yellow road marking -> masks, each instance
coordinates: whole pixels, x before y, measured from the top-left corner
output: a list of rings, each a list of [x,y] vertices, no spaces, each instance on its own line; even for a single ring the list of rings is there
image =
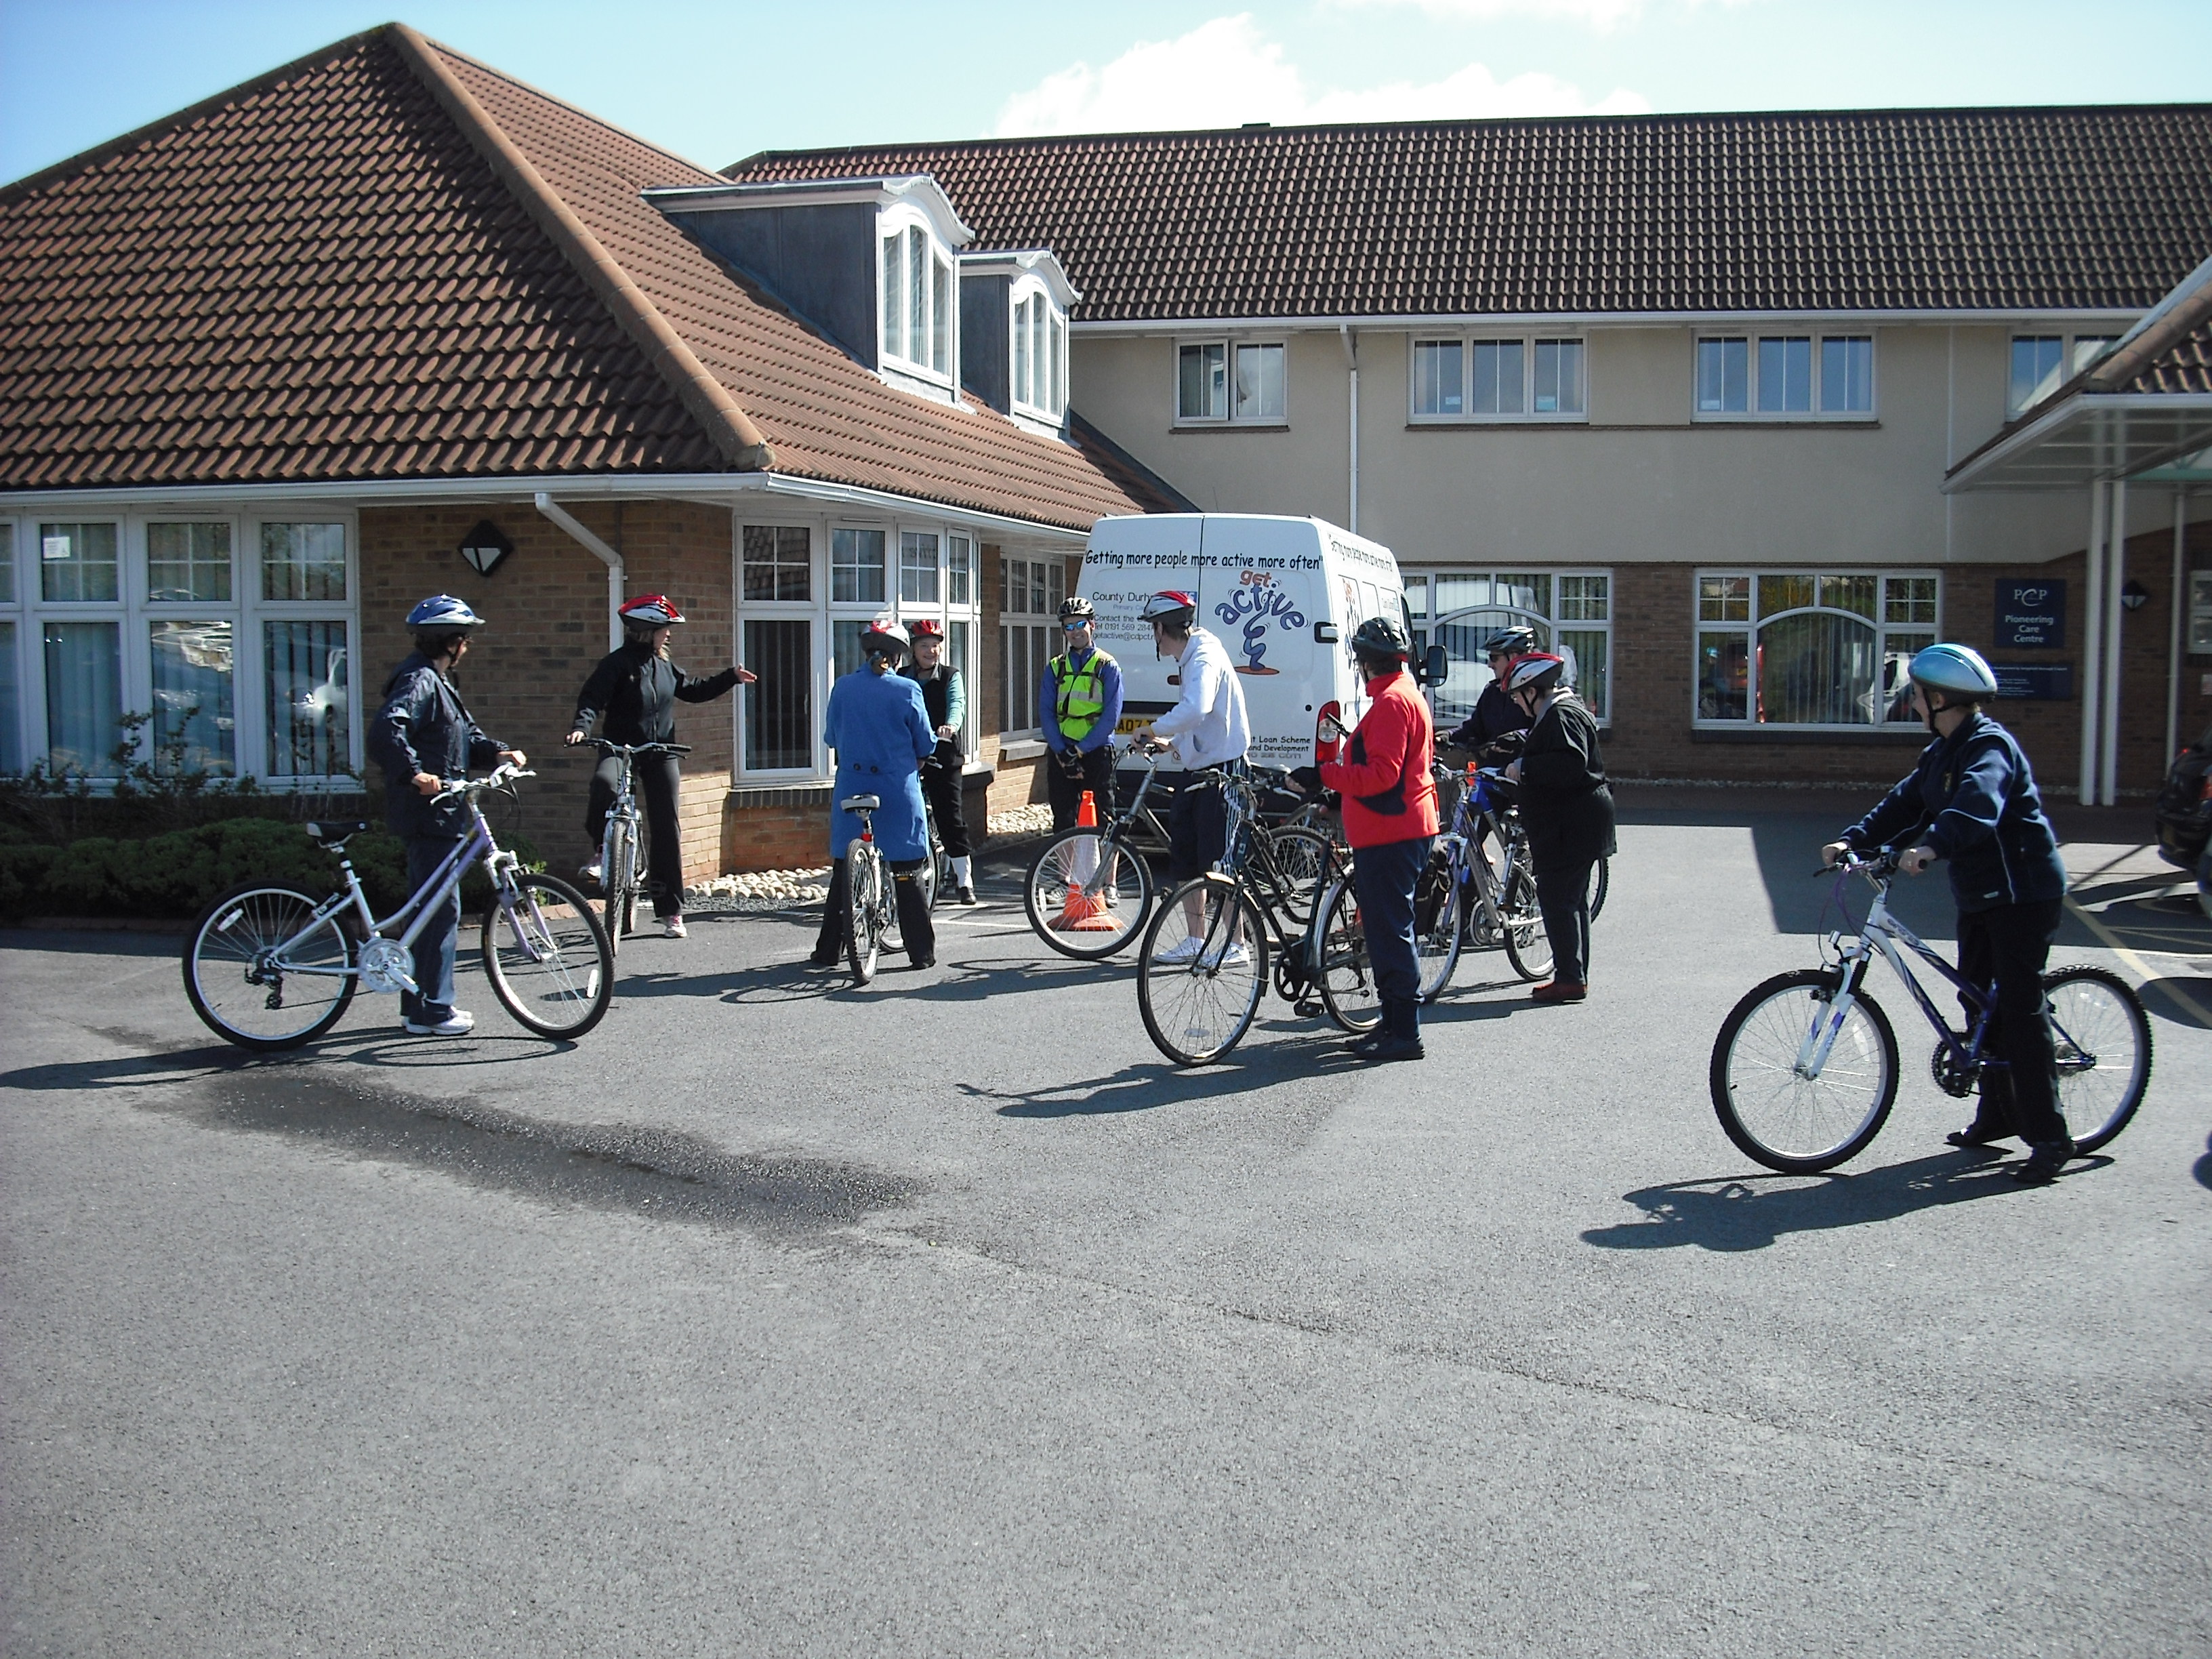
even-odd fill
[[[2156,988],[2207,1029],[2212,1029],[2212,1013],[2166,978],[2162,977],[2137,952],[2127,945],[2089,911],[2081,907],[2069,895],[2065,904],[2111,950],[2146,983],[2155,981]]]

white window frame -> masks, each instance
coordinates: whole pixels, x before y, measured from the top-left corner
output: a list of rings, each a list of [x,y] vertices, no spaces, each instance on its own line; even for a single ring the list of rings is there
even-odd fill
[[[1694,333],[1688,394],[1692,420],[1702,424],[1868,424],[1881,418],[1879,330],[1873,327],[1845,327],[1774,324],[1753,327],[1700,329]],[[1808,406],[1804,409],[1767,409],[1761,404],[1759,356],[1762,342],[1803,340],[1809,342]],[[1746,347],[1746,409],[1711,410],[1700,407],[1700,383],[1702,349],[1708,342],[1741,341]],[[1867,341],[1869,350],[1869,403],[1865,409],[1825,410],[1822,406],[1826,342]]]
[[[1409,337],[1407,344],[1408,422],[1413,425],[1588,424],[1589,359],[1587,335],[1573,330],[1525,331],[1473,331],[1419,333]],[[1470,382],[1476,345],[1511,344],[1521,347],[1522,398],[1519,410],[1477,412],[1471,410]],[[1571,344],[1578,349],[1580,408],[1540,411],[1535,410],[1538,346]],[[1460,349],[1459,386],[1460,411],[1423,411],[1419,406],[1419,366],[1422,347],[1455,346]]]
[[[1000,739],[1033,738],[1042,735],[1041,716],[1034,703],[1042,668],[1058,651],[1058,606],[1066,595],[1066,562],[1060,556],[1048,554],[1002,554],[999,573],[1001,599],[997,642],[1000,668],[1001,709],[1028,713],[1033,717],[1026,726],[1001,725]],[[1026,632],[1027,672],[1018,676],[1012,671],[1016,653],[1012,635],[1018,629]],[[1011,606],[1012,570],[1018,564],[1024,569],[1024,607],[1018,611]],[[1043,566],[1044,606],[1042,611],[1028,608],[1036,585],[1030,572],[1036,567]]]
[[[301,502],[297,507],[233,514],[184,509],[95,513],[59,505],[44,512],[9,514],[15,538],[15,586],[13,603],[0,602],[0,618],[15,623],[19,750],[27,767],[48,757],[43,630],[46,622],[110,622],[118,625],[119,713],[153,713],[151,623],[166,621],[225,622],[232,625],[233,778],[252,778],[263,788],[286,793],[357,788],[365,764],[366,703],[359,616],[361,586],[358,517],[349,509]],[[349,719],[344,774],[277,775],[270,767],[264,624],[288,621],[336,622],[343,626]],[[231,599],[227,601],[154,601],[148,583],[148,526],[156,523],[223,523],[231,530]],[[341,600],[268,600],[262,597],[258,540],[264,523],[337,525],[344,537],[346,599]],[[46,601],[36,554],[40,523],[112,523],[118,528],[118,598],[112,601]],[[136,757],[142,762],[155,757],[155,731],[150,721],[142,731]],[[95,788],[111,787],[112,780],[94,779]]]
[[[2023,325],[2009,330],[2004,369],[2007,419],[2013,419],[2039,403],[2094,362],[2098,355],[2121,337],[2117,331],[2108,328],[2099,331],[2078,331],[2061,325],[2042,327]],[[2012,360],[2020,342],[2055,339],[2060,342],[2057,366],[2022,399],[2015,400]]]
[[[1291,358],[1287,337],[1269,335],[1256,337],[1214,336],[1176,339],[1174,343],[1170,393],[1175,427],[1205,429],[1236,427],[1257,428],[1286,428],[1291,423],[1289,368]],[[1283,407],[1279,412],[1240,416],[1236,410],[1238,352],[1268,348],[1281,351],[1283,368]],[[1182,399],[1182,367],[1184,351],[1217,346],[1223,350],[1222,412],[1218,416],[1185,414]]]
[[[830,538],[823,521],[806,515],[778,512],[771,506],[760,511],[733,514],[732,576],[735,659],[744,662],[746,623],[752,622],[802,622],[808,624],[809,704],[807,716],[807,762],[801,766],[773,768],[751,765],[745,739],[744,690],[733,702],[732,735],[734,781],[752,786],[818,781],[827,774],[822,730],[828,688],[832,679],[827,667],[827,596],[830,591]],[[744,532],[748,527],[805,530],[808,539],[809,597],[805,599],[746,599],[744,592]]]
[[[1555,647],[1563,633],[1602,635],[1607,691],[1601,708],[1584,697],[1600,726],[1610,728],[1618,673],[1619,590],[1613,568],[1493,565],[1486,568],[1435,567],[1402,572],[1405,599],[1417,658],[1425,651],[1433,629],[1447,616],[1492,612],[1532,627],[1547,649]],[[1490,580],[1518,575],[1539,575],[1549,580],[1547,609],[1498,604],[1460,607],[1440,616],[1432,609],[1438,579],[1474,578]],[[1570,580],[1594,580],[1603,582],[1605,616],[1601,619],[1562,617],[1561,582]],[[1487,663],[1479,660],[1474,665],[1486,681]],[[1482,681],[1474,689],[1479,698]]]
[[[1009,297],[1008,368],[1011,404],[1018,413],[1057,426],[1066,409],[1067,361],[1067,320],[1066,313],[1054,303],[1047,285],[1038,277],[1025,276],[1012,283]],[[1042,380],[1045,395],[1042,399],[1026,395]],[[1036,350],[1040,333],[1043,349],[1041,358]],[[1029,369],[1026,374],[1016,373],[1024,365]],[[1041,309],[1042,326],[1035,321]]]
[[[1833,614],[1875,629],[1878,659],[1887,665],[1902,651],[1891,644],[1892,636],[1927,636],[1927,643],[1946,638],[1942,627],[1947,591],[1939,568],[1875,568],[1847,565],[1744,565],[1699,567],[1692,571],[1689,598],[1691,635],[1690,714],[1695,730],[1762,732],[1861,732],[1918,730],[1916,725],[1887,717],[1875,722],[1764,722],[1756,718],[1760,699],[1759,635],[1765,625],[1797,614]],[[1759,586],[1762,577],[1871,577],[1877,580],[1875,617],[1831,605],[1814,605],[1761,615]],[[1706,716],[1699,711],[1702,635],[1740,632],[1745,636],[1744,717]],[[1703,617],[1703,585],[1707,580],[1748,579],[1747,617],[1741,621]],[[1890,581],[1931,581],[1934,585],[1934,619],[1889,620]]]
[[[943,392],[956,392],[960,356],[958,269],[953,255],[921,209],[902,205],[879,211],[876,222],[876,310],[880,368],[888,377],[910,377]],[[921,311],[918,319],[909,315],[908,302],[915,296],[906,275],[917,230],[930,267],[921,289]],[[899,239],[900,268],[895,282],[885,246],[895,233]],[[943,367],[933,362],[937,328],[943,326],[946,355]],[[890,299],[897,298],[898,340],[894,343]],[[921,356],[909,356],[903,348],[908,337],[919,340]]]

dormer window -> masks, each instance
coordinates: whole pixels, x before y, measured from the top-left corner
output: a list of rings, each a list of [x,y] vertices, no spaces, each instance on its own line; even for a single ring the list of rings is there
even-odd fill
[[[885,358],[949,381],[953,375],[957,349],[957,304],[951,258],[921,222],[898,223],[895,219],[881,234],[882,350]]]
[[[1057,423],[1066,407],[1066,319],[1039,282],[1026,279],[1013,289],[1012,400],[1019,411]]]

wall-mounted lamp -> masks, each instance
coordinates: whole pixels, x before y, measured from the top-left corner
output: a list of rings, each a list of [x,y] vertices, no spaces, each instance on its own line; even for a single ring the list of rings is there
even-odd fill
[[[496,568],[514,550],[514,544],[489,519],[479,521],[469,532],[459,550],[460,556],[482,576],[489,577]]]
[[[2142,608],[2151,597],[2150,592],[2137,580],[2130,580],[2123,587],[2120,597],[2122,605],[2127,611],[2133,612]]]

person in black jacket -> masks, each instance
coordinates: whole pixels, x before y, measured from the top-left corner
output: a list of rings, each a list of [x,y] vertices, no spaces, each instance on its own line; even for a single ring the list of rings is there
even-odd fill
[[[944,624],[931,617],[915,620],[909,629],[912,660],[898,672],[921,685],[927,721],[939,740],[934,754],[921,763],[921,783],[943,846],[951,863],[955,902],[966,907],[978,903],[973,887],[972,842],[964,818],[963,759],[959,744],[968,703],[961,671],[941,660],[945,640]]]
[[[1998,688],[1986,661],[1967,647],[1943,642],[1922,650],[1909,665],[1914,707],[1935,737],[1915,767],[1866,817],[1823,848],[1823,862],[1917,838],[1897,859],[1899,870],[1915,876],[1937,858],[1948,859],[1958,915],[1959,972],[1967,983],[1996,998],[1985,1050],[2005,1064],[1982,1073],[1980,1098],[1973,1123],[1946,1138],[1955,1146],[1979,1146],[2017,1133],[2031,1149],[2014,1178],[2038,1185],[2053,1179],[2075,1152],[2056,1096],[2056,1057],[2041,979],[2063,914],[2067,874],[2027,758],[2010,733],[1979,709]],[[1970,1023],[1977,1012],[1961,997]]]
[[[1587,996],[1589,944],[1589,889],[1595,864],[1614,853],[1614,808],[1603,767],[1595,720],[1564,683],[1565,659],[1545,653],[1529,653],[1516,660],[1510,677],[1510,693],[1532,720],[1520,757],[1506,772],[1520,784],[1520,811],[1525,827],[1542,917],[1554,957],[1553,979],[1532,988],[1532,998],[1546,1003],[1580,1002]]]
[[[648,594],[629,601],[619,609],[627,632],[624,644],[600,661],[581,690],[567,744],[586,742],[592,723],[600,720],[605,740],[629,746],[674,742],[673,702],[711,702],[758,678],[738,665],[702,679],[688,674],[668,659],[669,634],[685,618],[665,595]],[[656,914],[668,938],[687,936],[682,912],[683,864],[678,806],[680,772],[676,755],[659,754],[634,758],[634,786],[643,800],[648,830],[647,882]],[[608,756],[596,768],[587,796],[586,836],[595,850],[580,873],[595,884],[604,878],[599,865],[605,817],[614,801],[622,764],[620,757]]]
[[[1534,722],[1506,690],[1506,678],[1515,660],[1537,648],[1534,632],[1524,626],[1499,629],[1485,642],[1485,653],[1493,679],[1482,690],[1469,717],[1441,739],[1440,744],[1473,753],[1485,764],[1500,764],[1518,753],[1522,737]]]
[[[395,671],[385,687],[385,701],[368,726],[367,749],[385,773],[388,824],[406,841],[408,880],[418,890],[465,838],[471,826],[463,799],[434,799],[450,785],[465,779],[471,769],[505,761],[526,765],[525,753],[501,744],[478,728],[452,684],[452,673],[468,650],[471,630],[484,624],[465,602],[441,594],[417,605],[406,618],[416,648]],[[403,1027],[416,1035],[460,1036],[473,1029],[473,1015],[453,1006],[453,970],[460,908],[458,884],[441,908],[428,916],[412,948],[416,992],[402,992]]]

